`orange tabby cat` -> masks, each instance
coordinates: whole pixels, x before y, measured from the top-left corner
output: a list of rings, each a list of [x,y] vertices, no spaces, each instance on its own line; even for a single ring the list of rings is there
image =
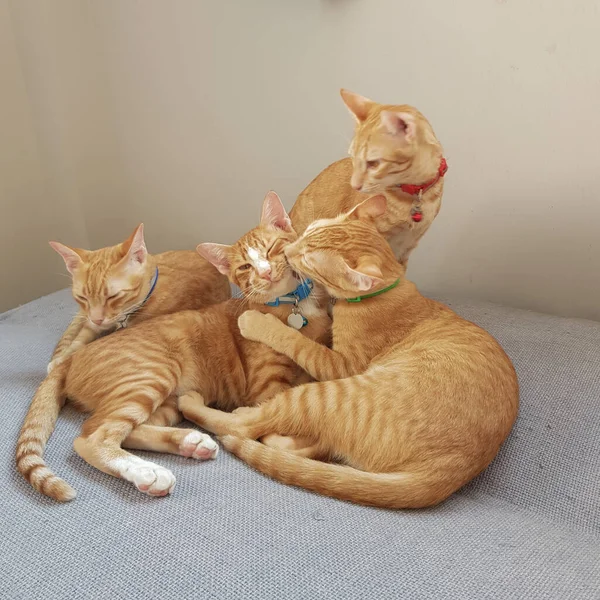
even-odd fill
[[[102,335],[120,328],[133,325],[158,315],[169,314],[180,310],[197,309],[226,300],[232,295],[228,279],[194,251],[172,251],[153,256],[147,253],[142,223],[126,241],[118,245],[91,251],[69,247],[57,242],[49,243],[63,258],[67,268],[73,277],[72,294],[81,308],[58,343],[48,367],[49,372],[74,352]]]
[[[291,266],[323,285],[336,302],[333,312],[333,349],[312,343],[270,316],[248,310],[238,321],[244,337],[261,342],[291,358],[319,382],[302,385],[282,393],[257,407],[213,420],[209,408],[202,424],[220,434],[234,433],[221,438],[223,446],[260,471],[280,481],[360,504],[396,508],[426,507],[441,502],[483,470],[494,457],[511,429],[518,410],[518,383],[512,363],[493,337],[440,303],[422,297],[413,284],[404,278],[404,269],[373,224],[385,212],[385,197],[376,195],[343,217],[315,222],[298,241],[285,249]],[[306,437],[317,441],[310,452],[295,453],[267,447],[254,439],[269,433]],[[341,465],[309,460],[307,455],[346,463]]]
[[[307,321],[300,333],[316,340],[328,337],[330,321],[317,296],[295,278],[283,254],[283,247],[297,237],[277,195],[271,192],[265,199],[260,226],[245,235],[235,245],[201,244],[197,250],[244,292],[245,299],[232,299],[199,311],[184,311],[156,318],[102,338],[74,353],[52,371],[37,391],[19,437],[16,454],[17,468],[36,490],[60,501],[72,500],[76,493],[67,483],[53,474],[42,459],[44,448],[66,397],[82,409],[91,413],[74,445],[76,452],[90,464],[108,474],[128,480],[143,492],[156,496],[168,494],[176,481],[172,473],[159,465],[134,456],[121,447],[173,453],[199,459],[215,457],[218,447],[210,437],[195,430],[166,427],[181,421],[174,395],[195,390],[221,409],[230,410],[238,406],[253,405],[296,383],[309,379],[293,361],[260,344],[245,340],[239,333],[236,319],[246,306],[269,313],[284,321],[299,310]],[[287,440],[272,436],[267,441],[274,444],[302,445],[303,440]],[[295,293],[292,300],[284,294]]]
[[[444,177],[447,167],[442,148],[430,124],[421,113],[412,107],[404,105],[381,105],[352,92],[341,90],[342,98],[357,121],[356,129],[349,151],[350,157],[332,164],[317,176],[299,196],[290,213],[293,225],[298,234],[302,234],[308,225],[316,219],[335,217],[350,210],[365,199],[364,194],[382,193],[387,199],[387,211],[375,220],[377,228],[388,240],[398,260],[405,265],[411,252],[428,229],[440,210]]]

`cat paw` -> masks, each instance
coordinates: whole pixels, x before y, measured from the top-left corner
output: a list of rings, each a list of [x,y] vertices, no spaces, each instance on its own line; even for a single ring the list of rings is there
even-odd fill
[[[199,460],[207,460],[216,458],[219,450],[218,444],[209,436],[198,431],[192,430],[184,437],[179,446],[179,451],[181,456],[187,457]]]
[[[125,479],[129,481],[140,491],[151,496],[165,496],[169,494],[173,491],[176,480],[171,471],[158,465],[150,463],[142,463],[144,464],[131,465],[123,475]]]
[[[238,319],[238,326],[243,337],[252,341],[261,341],[265,340],[266,336],[271,329],[282,324],[274,315],[269,314],[265,314],[255,310],[247,310]]]

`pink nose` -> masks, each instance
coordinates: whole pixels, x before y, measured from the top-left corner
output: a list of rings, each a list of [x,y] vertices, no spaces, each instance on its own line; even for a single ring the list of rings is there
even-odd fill
[[[92,322],[95,324],[99,326],[100,325],[104,322],[104,318],[99,318],[95,319],[92,319]]]
[[[267,280],[267,281],[271,281],[271,271],[270,269],[266,271],[263,271],[260,275],[261,278]]]
[[[362,183],[352,183],[351,185],[355,190],[359,191],[361,190],[363,186]]]

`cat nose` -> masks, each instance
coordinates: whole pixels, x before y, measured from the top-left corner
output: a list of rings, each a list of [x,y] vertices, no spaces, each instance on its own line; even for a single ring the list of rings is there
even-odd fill
[[[351,185],[356,191],[360,191],[361,190],[363,186],[362,183],[352,183]]]
[[[260,274],[260,277],[268,281],[271,281],[271,270],[269,269],[264,271],[263,270]]]
[[[97,319],[92,319],[92,322],[96,325],[102,325],[103,321],[104,323],[104,318],[95,318]]]

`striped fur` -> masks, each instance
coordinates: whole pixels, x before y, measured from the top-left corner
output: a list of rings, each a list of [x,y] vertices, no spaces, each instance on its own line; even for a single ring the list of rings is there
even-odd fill
[[[73,279],[72,293],[80,309],[56,346],[48,368],[48,372],[77,350],[99,337],[115,330],[124,317],[129,316],[126,323],[128,327],[160,315],[169,314],[177,311],[199,309],[228,299],[231,294],[228,279],[194,251],[172,251],[152,256],[147,252],[144,240],[143,225],[139,226],[124,243],[94,251],[72,248],[56,242],[51,242],[52,247],[62,256]],[[159,275],[151,295],[144,302],[150,290],[157,266]],[[103,324],[93,323],[101,319]]]
[[[440,210],[444,183],[443,178],[423,194],[422,205],[423,219],[417,223],[413,222],[410,213],[414,201],[413,197],[399,190],[399,184],[424,184],[436,177],[443,153],[442,148],[429,122],[417,109],[406,105],[382,105],[342,89],[342,98],[356,120],[356,130],[349,151],[350,157],[333,163],[318,175],[299,196],[290,214],[295,230],[301,235],[308,225],[318,219],[331,218],[347,212],[364,200],[367,194],[385,194],[389,209],[375,221],[377,228],[388,240],[398,260],[406,264],[410,254],[428,229]],[[390,120],[390,115],[401,115],[408,128],[399,130]]]
[[[248,310],[239,319],[241,334],[288,356],[317,380],[281,393],[261,405],[230,416],[204,422],[205,427],[222,436],[223,445],[258,470],[278,480],[333,497],[369,505],[396,508],[416,508],[438,504],[482,471],[494,457],[514,424],[518,408],[518,383],[512,364],[496,340],[482,329],[458,316],[446,306],[424,298],[404,276],[404,269],[372,222],[385,207],[384,197],[373,197],[342,218],[319,221],[285,251],[291,266],[320,283],[336,301],[333,311],[332,349],[312,343],[267,315]],[[296,435],[312,441],[311,453],[269,448],[254,441],[270,434]],[[345,300],[386,288],[399,279],[398,285],[377,296],[353,303]],[[338,462],[328,465],[313,458]]]
[[[283,254],[284,245],[296,239],[288,220],[285,226],[263,211],[263,223],[232,246],[220,246],[215,254],[213,245],[202,245],[202,250],[246,292],[246,299],[233,299],[198,311],[188,310],[158,317],[104,337],[74,353],[52,371],[38,389],[23,427],[16,451],[18,469],[37,490],[59,501],[71,500],[76,492],[46,467],[42,455],[65,397],[90,414],[74,444],[75,451],[90,464],[108,474],[126,479],[143,492],[155,496],[167,495],[174,488],[175,478],[166,468],[128,453],[124,448],[169,452],[198,459],[214,458],[218,447],[210,437],[195,430],[172,427],[181,420],[176,397],[184,395],[181,407],[186,417],[202,424],[202,410],[229,410],[258,403],[293,385],[309,379],[293,361],[262,345],[246,340],[239,334],[237,318],[247,307],[271,313],[283,322],[291,312],[291,306],[269,307],[263,304],[277,295],[293,290],[298,284]],[[310,318],[302,333],[314,340],[324,341],[329,337],[330,318],[314,295],[303,302],[303,309]],[[254,268],[240,268],[251,262],[250,247],[270,263],[269,280],[257,276]],[[311,442],[271,436],[272,445],[306,446]],[[270,195],[269,204],[276,204],[285,213],[277,196]]]

